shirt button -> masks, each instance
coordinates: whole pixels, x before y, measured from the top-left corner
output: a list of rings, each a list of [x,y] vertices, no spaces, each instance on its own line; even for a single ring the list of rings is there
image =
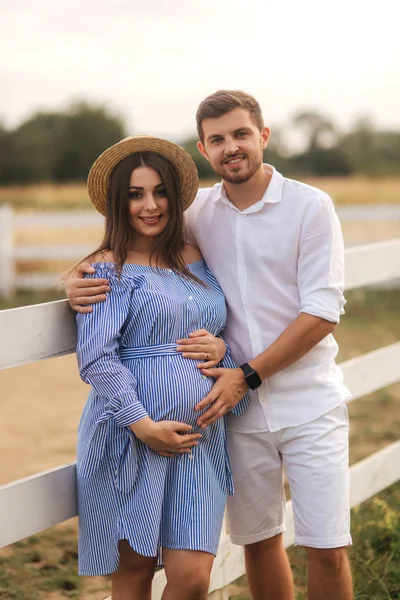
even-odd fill
[[[193,300],[193,297],[192,296],[188,296],[188,300]]]

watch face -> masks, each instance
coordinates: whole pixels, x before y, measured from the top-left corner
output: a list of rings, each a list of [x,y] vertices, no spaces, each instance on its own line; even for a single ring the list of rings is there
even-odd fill
[[[261,386],[262,381],[257,372],[253,370],[251,366],[247,363],[242,364],[240,367],[243,371],[245,375],[245,380],[250,389],[254,390]]]
[[[258,388],[261,384],[262,382],[257,372],[253,371],[252,372],[248,374],[245,378],[248,385],[249,385],[250,389],[254,390]]]

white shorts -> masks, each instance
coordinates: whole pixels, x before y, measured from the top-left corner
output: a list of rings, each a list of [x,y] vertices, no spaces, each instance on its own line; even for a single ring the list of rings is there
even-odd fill
[[[326,414],[308,423],[274,432],[243,433],[228,431],[229,454],[234,478],[235,494],[228,498],[227,509],[230,536],[233,543],[241,545],[251,544],[274,536],[285,531],[284,517],[285,513],[284,468],[286,472],[292,499],[295,530],[295,544],[315,548],[336,548],[351,544],[350,525],[348,451],[348,419],[347,406],[343,403]]]

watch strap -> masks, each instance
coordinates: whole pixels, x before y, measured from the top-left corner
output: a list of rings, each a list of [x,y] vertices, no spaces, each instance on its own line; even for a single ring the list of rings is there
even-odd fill
[[[244,372],[246,382],[250,389],[254,390],[261,386],[262,381],[258,373],[247,363],[243,363],[239,368]]]

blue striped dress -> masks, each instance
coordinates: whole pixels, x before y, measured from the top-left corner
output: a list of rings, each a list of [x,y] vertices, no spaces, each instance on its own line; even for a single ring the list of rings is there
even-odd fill
[[[204,430],[198,446],[189,453],[166,458],[153,451],[134,436],[128,425],[149,415],[154,421],[171,420],[187,423],[197,432],[195,405],[212,389],[213,381],[203,376],[192,359],[184,359],[176,350],[176,341],[202,327],[217,336],[225,326],[226,310],[223,292],[202,259],[188,266],[206,287],[170,269],[125,263],[119,278],[112,263],[94,263],[95,273],[89,277],[109,278],[111,291],[105,302],[94,304],[92,314],[77,314],[78,334],[77,355],[81,378],[92,387],[80,421],[77,448],[77,470],[79,525],[79,574],[84,575],[105,575],[116,571],[119,563],[118,541],[125,538],[136,552],[147,557],[158,557],[158,564],[162,565],[162,548],[200,550],[215,554],[217,550],[226,497],[233,492],[232,476],[227,453],[225,419],[220,419]],[[245,396],[233,410],[237,414],[243,413],[249,400]],[[234,367],[229,351],[219,366]]]

